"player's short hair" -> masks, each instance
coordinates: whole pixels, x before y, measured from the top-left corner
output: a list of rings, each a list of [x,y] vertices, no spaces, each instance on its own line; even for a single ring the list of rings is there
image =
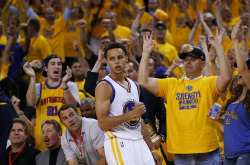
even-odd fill
[[[41,128],[42,129],[45,124],[52,124],[57,133],[63,132],[62,131],[62,129],[60,125],[56,120],[52,119],[48,120],[46,120],[42,123]]]
[[[105,58],[107,58],[107,52],[112,49],[119,48],[121,48],[127,57],[127,52],[126,47],[122,44],[118,42],[112,42],[114,43],[110,43],[105,49],[104,54]]]
[[[66,104],[68,105],[63,105],[58,111],[58,116],[61,121],[60,115],[61,111],[63,111],[67,109],[72,108],[79,116],[79,114],[75,106],[71,104]]]
[[[19,118],[14,118],[13,121],[13,126],[15,122],[16,123],[19,123],[23,125],[25,134],[28,135],[28,126],[25,122],[25,121]]]

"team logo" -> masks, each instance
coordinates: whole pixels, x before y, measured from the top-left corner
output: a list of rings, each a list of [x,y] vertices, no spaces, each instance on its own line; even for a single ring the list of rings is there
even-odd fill
[[[194,48],[192,47],[190,47],[188,51],[188,52],[192,52]]]
[[[193,87],[190,85],[186,87],[187,92],[188,91],[192,91]]]
[[[124,147],[124,143],[122,142],[120,142],[121,149],[122,148]]]
[[[135,102],[131,101],[127,102],[124,106],[123,111],[123,113],[126,113],[133,110],[134,108]],[[132,119],[127,122],[129,126],[134,126],[138,124],[140,120],[140,118],[138,117],[133,119]]]

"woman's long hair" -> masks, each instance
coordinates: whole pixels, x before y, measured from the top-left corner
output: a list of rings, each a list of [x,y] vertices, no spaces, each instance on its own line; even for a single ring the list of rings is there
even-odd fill
[[[238,80],[238,76],[235,76],[230,84],[229,89],[229,90],[232,94],[231,98],[229,99],[228,100],[224,107],[223,106],[222,110],[226,111],[230,103],[234,102],[239,99],[239,98],[241,95],[243,90],[243,86],[238,84],[236,80]],[[249,115],[250,113],[250,90],[247,90],[246,96],[243,100],[243,105],[248,113]],[[237,85],[234,84],[237,83]]]

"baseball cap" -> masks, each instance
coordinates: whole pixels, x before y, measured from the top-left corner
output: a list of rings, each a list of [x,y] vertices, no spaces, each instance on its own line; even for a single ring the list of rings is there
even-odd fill
[[[246,58],[245,60],[248,68],[250,71],[250,58]],[[237,68],[237,63],[234,63],[234,67]]]
[[[166,23],[162,21],[159,21],[155,23],[154,27],[157,28],[159,26],[163,26],[166,30]]]
[[[60,57],[59,56],[55,54],[52,54],[48,56],[44,59],[43,63],[44,61],[44,66],[46,66],[47,68],[49,61],[53,58],[58,58],[62,61]],[[42,72],[42,76],[47,77],[47,73],[43,68]]]
[[[203,51],[200,49],[196,47],[192,47],[187,51],[189,52],[185,52],[181,54],[180,53],[180,58],[183,59],[185,59],[187,55],[190,55],[194,57],[199,58],[203,61],[207,60],[205,59],[205,55]]]

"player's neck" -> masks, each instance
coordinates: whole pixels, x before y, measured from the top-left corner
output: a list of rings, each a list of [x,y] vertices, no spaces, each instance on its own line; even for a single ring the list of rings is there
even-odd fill
[[[125,80],[124,75],[123,73],[116,74],[114,73],[110,73],[110,75],[115,81],[120,82],[124,81]]]
[[[25,141],[24,143],[18,144],[12,144],[11,147],[12,152],[18,152],[22,149],[25,144]]]

